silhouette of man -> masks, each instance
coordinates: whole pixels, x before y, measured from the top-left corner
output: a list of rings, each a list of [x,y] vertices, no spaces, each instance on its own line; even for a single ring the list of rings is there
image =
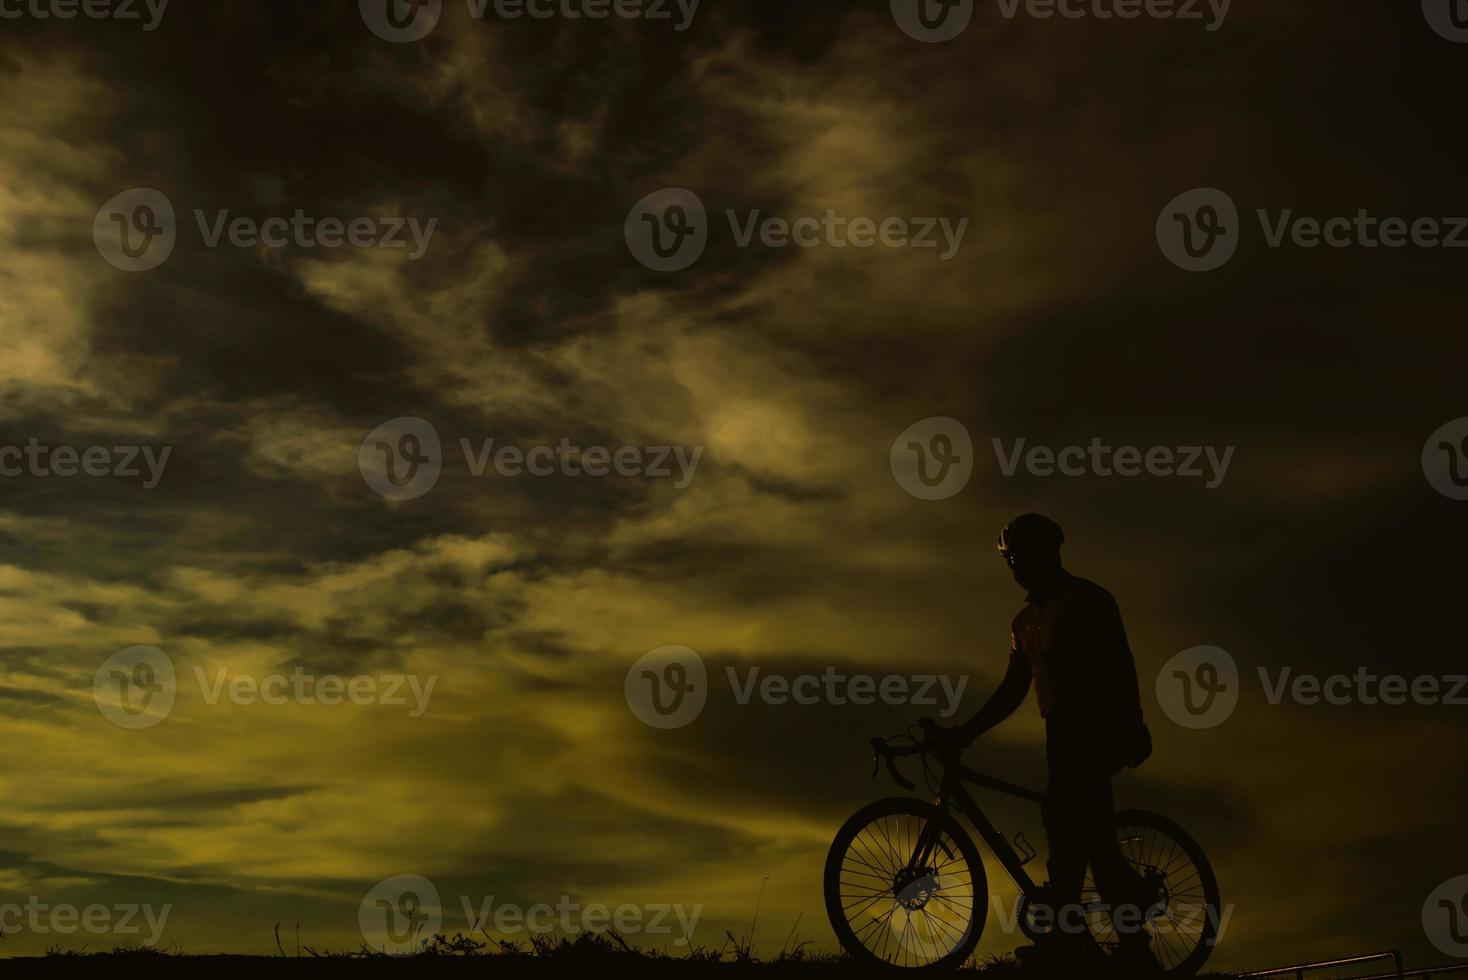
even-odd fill
[[[1016,518],[1001,531],[998,548],[1018,584],[1027,590],[1026,605],[1012,621],[1009,668],[994,695],[970,720],[947,733],[951,745],[959,750],[1016,712],[1034,686],[1046,727],[1049,780],[1042,814],[1050,846],[1050,904],[1059,924],[1041,944],[1020,951],[1022,960],[1072,959],[1081,953],[1087,931],[1079,904],[1088,861],[1104,902],[1112,907],[1148,905],[1134,894],[1137,885],[1114,836],[1111,778],[1123,768],[1138,765],[1151,753],[1151,740],[1142,716],[1136,670],[1117,604],[1105,588],[1067,573],[1060,559],[1063,531],[1053,520],[1034,513]],[[1128,929],[1118,928],[1121,956],[1140,967],[1156,965],[1148,950],[1149,936],[1133,919]]]

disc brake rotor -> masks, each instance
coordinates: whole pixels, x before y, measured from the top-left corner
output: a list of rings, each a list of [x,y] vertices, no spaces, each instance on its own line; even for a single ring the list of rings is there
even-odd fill
[[[936,873],[931,869],[905,869],[894,876],[893,893],[897,902],[909,911],[916,911],[925,907],[939,889]]]

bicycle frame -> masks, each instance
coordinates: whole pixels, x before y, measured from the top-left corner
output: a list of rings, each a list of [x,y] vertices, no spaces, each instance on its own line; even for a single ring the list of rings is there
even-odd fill
[[[955,845],[968,851],[976,838],[982,840],[1021,893],[1024,904],[1017,911],[1020,929],[1033,940],[1053,928],[1021,911],[1025,908],[1046,908],[1054,901],[1024,868],[1036,855],[1019,834],[1012,841],[985,814],[972,790],[984,789],[1034,803],[1043,803],[1046,795],[964,766],[953,746],[908,733],[909,745],[890,745],[886,739],[872,738],[874,777],[884,759],[892,780],[908,791],[925,797],[951,819],[923,819],[911,849],[889,846],[891,856],[905,863],[893,873],[892,890],[898,904],[921,909],[929,895],[940,890],[938,877],[956,855]],[[1131,885],[1119,880],[1116,886],[1126,898],[1080,898],[1083,914],[1102,913],[1111,915],[1111,928],[1119,937],[1122,926],[1113,910],[1129,910],[1133,901],[1145,927],[1164,917],[1176,926],[1181,922],[1169,909],[1168,871],[1154,866],[1149,859],[1123,856],[1131,872]],[[1205,858],[1187,834],[1163,818],[1140,811],[1130,811],[1144,834],[1119,838],[1120,845],[1144,839],[1149,828],[1191,860],[1188,882],[1198,879],[1199,903],[1193,911],[1206,912],[1217,930],[1217,886]],[[898,770],[897,759],[922,755],[925,792]],[[1201,943],[1168,948],[1193,970],[1208,956]],[[924,811],[888,806],[901,801],[887,800],[871,805],[906,814],[920,814]],[[836,853],[834,846],[827,867],[828,904]],[[1197,931],[1211,948],[1216,939],[1204,923]],[[987,911],[976,908],[981,892],[975,887],[973,917],[981,921]],[[866,813],[860,810],[842,830],[865,826],[852,822]],[[831,911],[833,924],[842,913]],[[1087,929],[1095,928],[1088,918]]]
[[[1024,864],[1006,836],[987,818],[964,784],[970,784],[1036,803],[1042,803],[1045,798],[1042,794],[979,772],[955,761],[945,766],[944,774],[940,784],[938,803],[945,808],[954,810],[967,819],[1016,885],[1027,896],[1034,899],[1038,886],[1024,869]],[[921,855],[925,857],[932,845],[922,844]]]

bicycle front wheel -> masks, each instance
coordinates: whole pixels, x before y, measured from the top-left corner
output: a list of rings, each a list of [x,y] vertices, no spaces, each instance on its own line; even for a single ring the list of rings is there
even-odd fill
[[[940,807],[913,798],[895,797],[873,802],[849,818],[836,834],[825,864],[824,891],[829,920],[842,947],[857,962],[915,969],[940,970],[961,966],[971,955],[982,933],[988,896],[986,876],[975,843],[950,814]]]

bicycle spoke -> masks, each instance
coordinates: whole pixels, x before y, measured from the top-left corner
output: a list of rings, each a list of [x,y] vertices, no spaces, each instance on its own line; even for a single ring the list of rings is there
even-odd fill
[[[1129,871],[1139,879],[1160,880],[1165,892],[1155,904],[1142,908],[1146,914],[1142,926],[1149,935],[1152,954],[1164,969],[1171,969],[1186,961],[1205,940],[1209,929],[1209,886],[1204,879],[1204,872],[1186,845],[1163,830],[1148,826],[1124,825],[1117,828],[1118,847]],[[1091,936],[1098,946],[1111,952],[1120,946],[1121,934],[1111,914],[1112,904],[1102,899],[1093,874],[1088,867],[1081,898]]]
[[[841,856],[832,898],[855,941],[879,960],[899,966],[922,966],[940,961],[962,947],[975,928],[977,911],[977,875],[983,867],[974,868],[959,841],[943,826],[918,813],[896,812],[883,813],[852,833]]]

